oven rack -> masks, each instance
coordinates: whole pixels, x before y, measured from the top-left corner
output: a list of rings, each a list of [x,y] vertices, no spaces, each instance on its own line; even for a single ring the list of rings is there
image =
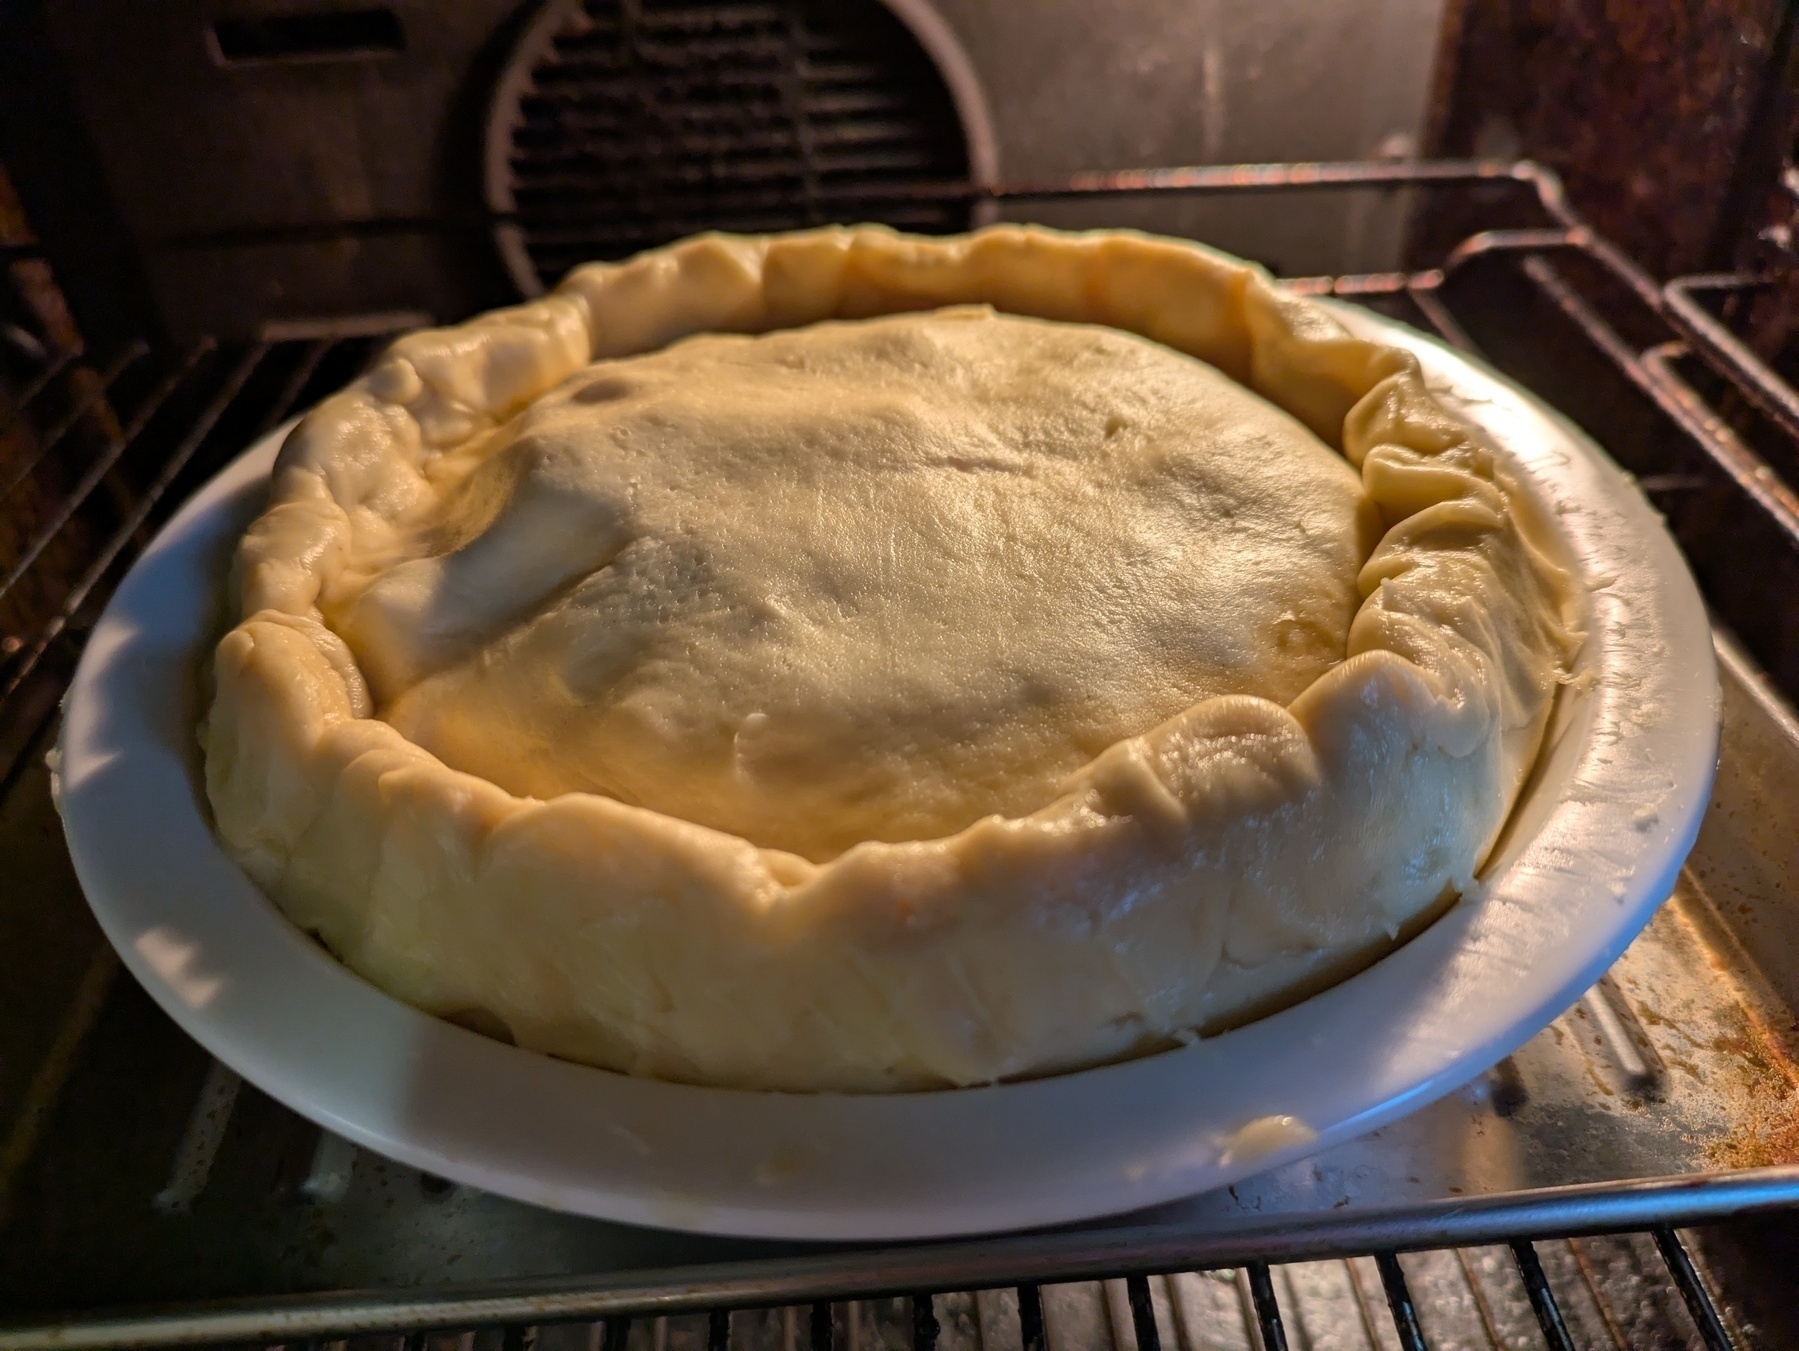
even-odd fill
[[[1619,1347],[1632,1340],[1597,1265],[1621,1263],[1644,1306],[1664,1309],[1667,1335],[1716,1348],[1741,1343],[1678,1227],[1799,1200],[1799,1168],[1766,1168],[1540,1190],[1197,1236],[1185,1229],[1118,1228],[849,1254],[835,1252],[612,1276],[176,1301],[136,1314],[97,1304],[66,1315],[0,1312],[0,1348],[302,1342],[391,1333],[397,1346],[570,1344],[606,1351],[888,1350],[1083,1351],[1067,1328],[1078,1290],[1114,1351],[1199,1350],[1193,1283],[1227,1271],[1246,1347],[1286,1348],[1302,1297],[1294,1274],[1328,1258],[1342,1270],[1369,1347],[1425,1346],[1425,1324],[1411,1286],[1435,1288],[1428,1263],[1451,1257],[1462,1266],[1488,1341],[1516,1344],[1493,1306],[1503,1285],[1549,1347],[1572,1346],[1570,1300],[1599,1311],[1597,1326]],[[1626,462],[1682,540],[1722,623],[1742,637],[1752,662],[1724,642],[1725,665],[1757,689],[1756,661],[1794,698],[1799,670],[1781,625],[1764,622],[1766,571],[1743,586],[1730,543],[1773,544],[1765,569],[1799,568],[1799,496],[1749,443],[1742,406],[1720,410],[1725,387],[1780,433],[1799,442],[1799,397],[1717,317],[1718,302],[1768,284],[1738,273],[1656,281],[1583,222],[1553,172],[1527,161],[1432,161],[1188,167],[1076,175],[1062,182],[987,189],[950,186],[992,214],[1027,215],[1031,203],[1147,195],[1340,190],[1470,190],[1494,195],[1496,225],[1466,238],[1432,268],[1285,280],[1293,291],[1368,305],[1431,330],[1462,351],[1499,362],[1579,417],[1580,394],[1558,398],[1557,373],[1487,342],[1485,302],[1463,284],[1483,268],[1506,267],[1676,434],[1682,449]],[[131,560],[183,498],[253,439],[359,371],[414,315],[368,315],[340,323],[270,326],[254,344],[203,341],[174,354],[140,341],[101,355],[73,346],[49,354],[0,422],[35,429],[23,462],[0,461],[0,506],[34,497],[28,531],[0,560],[0,599],[25,616],[0,636],[0,799],[30,793],[82,640]],[[118,962],[102,941],[71,985],[74,993],[40,1042],[0,1146],[0,1233],[118,983]],[[241,1090],[233,1074],[215,1064],[205,1074],[163,1186],[142,1203],[179,1214],[202,1197]],[[326,1199],[355,1161],[347,1145],[325,1134],[289,1181],[298,1195]],[[1736,524],[1721,545],[1713,523],[1723,500]]]

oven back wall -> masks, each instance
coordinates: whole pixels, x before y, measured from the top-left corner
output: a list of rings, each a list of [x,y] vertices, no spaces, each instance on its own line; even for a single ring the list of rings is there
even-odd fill
[[[12,165],[31,215],[44,221],[103,212],[139,268],[153,323],[175,339],[256,336],[270,320],[287,326],[373,313],[445,320],[513,298],[481,207],[482,132],[493,85],[534,6],[511,0],[306,0],[162,0],[17,0],[0,9],[0,27],[29,30],[67,104],[66,127],[1,92],[0,159]],[[1247,6],[1226,0],[1032,0],[1033,4],[938,0],[934,8],[968,56],[993,122],[1001,181],[1041,181],[1077,170],[1151,164],[1412,154],[1420,143],[1445,0],[1281,0]],[[1400,194],[1321,195],[1297,211],[1293,200],[1113,203],[1100,217],[1087,205],[1028,206],[1003,213],[1066,225],[1119,224],[1196,235],[1294,274],[1393,266],[1402,242]],[[20,141],[67,138],[70,153],[32,154]],[[92,258],[52,259],[91,276]]]
[[[9,110],[0,156],[11,166],[34,220],[56,215],[33,199],[82,195],[110,199],[119,229],[134,242],[161,326],[174,338],[254,336],[265,320],[307,320],[386,310],[445,319],[509,299],[480,204],[479,150],[488,94],[518,24],[517,0],[400,0],[333,6],[184,0],[45,0],[11,21],[33,26],[78,124],[63,133],[83,138],[103,183],[37,182],[15,163],[14,142],[43,130],[33,110]]]
[[[983,0],[937,0],[980,71],[997,132],[1002,177],[1008,182],[1037,182],[1083,170],[1139,166],[1410,157],[1422,146],[1446,4],[1443,0],[1048,0],[1006,4]],[[1001,214],[1071,227],[1126,226],[1202,239],[1290,276],[1382,270],[1399,266],[1407,196],[1402,192],[1323,192],[1305,197],[1157,200],[1027,206]]]

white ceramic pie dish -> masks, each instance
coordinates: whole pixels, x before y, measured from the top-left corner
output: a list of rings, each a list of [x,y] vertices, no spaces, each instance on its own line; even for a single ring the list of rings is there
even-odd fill
[[[1173,1052],[1041,1080],[935,1093],[864,1095],[753,1093],[640,1080],[521,1051],[429,1017],[365,984],[295,929],[218,848],[204,814],[195,737],[202,658],[218,628],[214,597],[233,543],[255,514],[283,429],[253,446],[179,512],[128,576],[93,634],[66,702],[58,793],[75,867],[101,924],[136,976],[177,1022],[222,1061],[295,1110],[374,1151],[499,1194],[607,1219],[728,1234],[815,1239],[889,1239],[949,1235],[1062,1222],[1145,1206],[1209,1189],[1364,1132],[1457,1087],[1533,1035],[1607,968],[1669,892],[1709,797],[1718,726],[1718,690],[1706,612],[1678,552],[1630,481],[1567,423],[1506,383],[1411,330],[1347,309],[1340,316],[1357,334],[1411,348],[1433,386],[1510,450],[1519,476],[1557,520],[1593,601],[1589,635],[1540,764],[1479,887],[1423,933],[1356,977],[1257,1023]]]

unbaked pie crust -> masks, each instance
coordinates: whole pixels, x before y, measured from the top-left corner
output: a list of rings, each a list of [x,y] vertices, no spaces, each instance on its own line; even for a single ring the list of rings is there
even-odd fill
[[[369,374],[313,411],[288,440],[234,570],[236,625],[218,646],[204,742],[208,793],[225,846],[295,922],[390,994],[563,1058],[663,1078],[752,1088],[874,1090],[967,1085],[1100,1063],[1230,1024],[1365,962],[1472,882],[1530,768],[1575,643],[1576,599],[1551,537],[1480,434],[1429,394],[1409,353],[1351,337],[1322,308],[1282,293],[1257,269],[1194,245],[1121,233],[1068,234],[1006,226],[948,240],[839,228],[766,238],[702,237],[618,264],[581,267],[546,299],[398,341]]]

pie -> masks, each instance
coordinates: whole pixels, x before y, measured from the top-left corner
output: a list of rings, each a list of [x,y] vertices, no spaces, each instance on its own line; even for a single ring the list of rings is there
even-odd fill
[[[423,1009],[536,1050],[610,1070],[750,1089],[870,1091],[962,1086],[1077,1068],[1168,1046],[1257,1015],[1364,965],[1469,888],[1530,768],[1578,641],[1579,601],[1552,534],[1479,432],[1433,397],[1409,353],[1360,339],[1250,266],[1195,245],[1137,235],[999,227],[941,240],[858,226],[759,238],[708,236],[574,273],[548,298],[398,341],[368,374],[309,414],[280,451],[267,508],[241,542],[203,737],[208,795],[223,844],[294,922],[375,985]]]

